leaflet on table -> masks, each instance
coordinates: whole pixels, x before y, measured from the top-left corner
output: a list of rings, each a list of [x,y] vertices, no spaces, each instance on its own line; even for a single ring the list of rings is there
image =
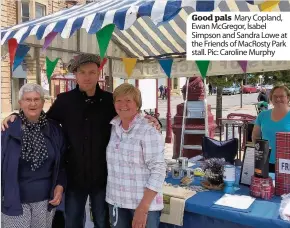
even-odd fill
[[[251,183],[251,178],[254,174],[254,166],[255,148],[253,147],[249,147],[249,145],[246,149],[244,156],[243,165],[241,175],[241,184],[250,185]]]
[[[230,207],[238,209],[245,210],[249,208],[252,204],[254,202],[255,198],[248,196],[240,195],[236,195],[224,194],[219,200],[215,202],[215,205]]]

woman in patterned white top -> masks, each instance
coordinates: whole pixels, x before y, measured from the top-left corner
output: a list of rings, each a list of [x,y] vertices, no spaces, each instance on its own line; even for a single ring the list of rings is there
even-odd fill
[[[119,228],[127,228],[131,227],[136,228],[156,228],[159,226],[161,211],[163,208],[163,203],[162,188],[166,172],[166,166],[164,158],[164,142],[161,134],[152,126],[148,122],[140,113],[142,103],[140,91],[132,85],[125,83],[115,89],[113,96],[115,108],[118,116],[111,121],[112,126],[111,137],[107,149],[108,182],[107,183],[106,200],[109,205],[110,219],[113,226]]]

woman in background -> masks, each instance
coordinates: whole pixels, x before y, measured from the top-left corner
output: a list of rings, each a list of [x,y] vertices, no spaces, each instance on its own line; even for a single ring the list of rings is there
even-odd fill
[[[256,139],[261,139],[268,140],[271,150],[270,158],[269,163],[269,172],[275,172],[276,150],[276,132],[290,132],[290,108],[289,110],[290,93],[289,89],[285,86],[275,86],[270,93],[270,100],[273,105],[273,109],[267,110],[260,113],[257,118],[255,124],[252,135],[252,140],[254,143]]]

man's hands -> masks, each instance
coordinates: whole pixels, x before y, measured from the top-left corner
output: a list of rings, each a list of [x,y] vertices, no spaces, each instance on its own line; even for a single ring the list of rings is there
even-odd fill
[[[161,129],[161,127],[158,120],[154,117],[150,115],[146,115],[145,118],[149,120],[147,121],[152,124],[156,129],[156,130],[160,131]]]
[[[17,117],[18,116],[13,114],[8,116],[2,121],[2,125],[1,127],[2,131],[4,131],[9,128],[8,123],[9,122],[14,122]]]
[[[58,206],[61,203],[63,191],[63,187],[61,185],[57,185],[54,190],[54,198],[50,201],[48,202],[54,206]]]

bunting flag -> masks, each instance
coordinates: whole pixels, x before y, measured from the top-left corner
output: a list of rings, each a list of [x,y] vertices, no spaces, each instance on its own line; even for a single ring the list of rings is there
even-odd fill
[[[12,67],[13,65],[16,52],[18,44],[16,39],[14,38],[10,39],[8,41],[8,46],[10,61],[10,66]]]
[[[203,79],[205,79],[207,74],[208,69],[210,62],[211,61],[203,60],[198,60],[200,61],[195,61],[198,68],[200,72]]]
[[[21,45],[18,45],[16,53],[14,59],[13,67],[13,71],[21,64],[27,54],[30,49],[30,47],[29,46],[20,44]]]
[[[160,64],[163,70],[169,79],[171,76],[171,72],[173,61],[173,59],[161,59],[160,61],[159,59],[159,64]]]
[[[56,32],[52,32],[48,34],[45,38],[44,44],[42,48],[42,51],[46,50],[46,49],[51,43],[55,37],[58,33]]]
[[[56,66],[59,59],[60,58],[57,58],[53,61],[51,61],[47,56],[46,59],[46,73],[48,81],[50,82],[51,78],[51,76]]]
[[[128,78],[132,75],[133,71],[134,68],[137,62],[137,58],[124,58],[122,59],[125,67],[125,72],[127,73],[128,77]]]
[[[102,70],[104,66],[107,62],[108,59],[106,58],[104,58],[100,65],[99,70],[101,71]]]
[[[112,34],[115,28],[115,26],[114,24],[110,24],[104,27],[96,33],[96,37],[98,42],[100,53],[101,60],[103,59],[107,50],[109,43],[110,39],[111,41]]]
[[[248,72],[247,71],[247,67],[248,61],[238,61],[238,62],[244,73]]]
[[[260,6],[261,11],[264,12],[271,12],[280,2],[280,0],[268,0],[264,2],[263,2]]]

